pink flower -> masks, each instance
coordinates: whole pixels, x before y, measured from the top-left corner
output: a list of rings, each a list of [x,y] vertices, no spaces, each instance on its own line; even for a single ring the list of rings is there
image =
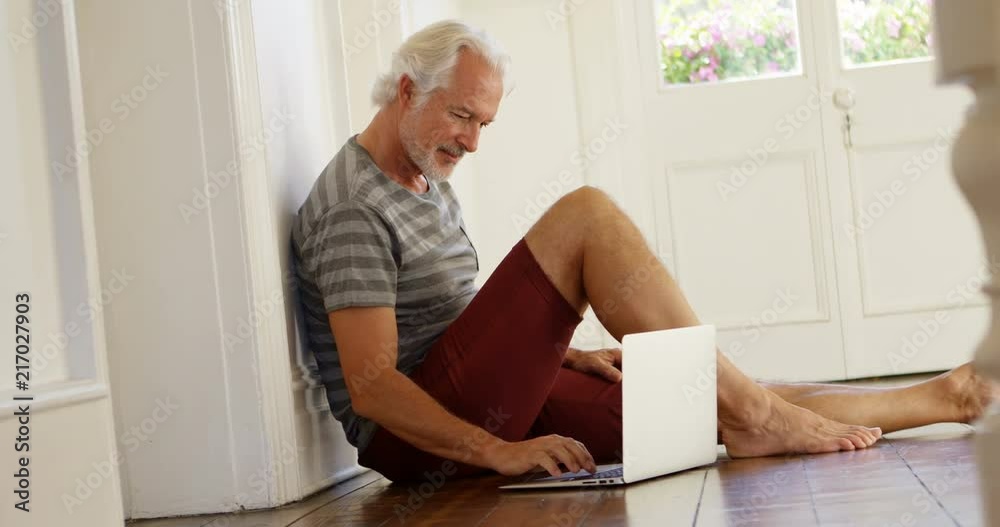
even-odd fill
[[[782,69],[781,68],[779,64],[773,61],[771,61],[766,64],[765,68],[766,72],[770,73],[774,73],[778,72]]]
[[[717,43],[723,40],[723,36],[720,27],[716,24],[709,28],[709,32],[713,40],[713,43]]]
[[[902,23],[898,19],[894,17],[890,17],[886,22],[886,26],[889,34],[892,38],[898,39],[900,36],[900,31],[902,27]]]
[[[698,70],[697,75],[700,80],[705,81],[717,81],[718,77],[715,71],[715,68],[711,66],[704,66]]]
[[[763,47],[766,43],[766,39],[764,35],[759,34],[755,34],[752,38],[753,44],[758,47]]]
[[[853,33],[844,33],[844,38],[845,42],[850,49],[855,52],[860,52],[864,50],[866,46],[866,44],[864,40],[860,38],[857,34]]]

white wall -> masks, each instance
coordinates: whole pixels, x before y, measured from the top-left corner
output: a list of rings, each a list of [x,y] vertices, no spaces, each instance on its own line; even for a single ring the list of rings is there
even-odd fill
[[[272,0],[258,0],[253,3],[254,38],[263,114],[266,124],[273,115],[291,115],[285,126],[273,130],[275,138],[267,143],[266,152],[274,219],[274,236],[279,241],[282,276],[290,276],[289,235],[292,220],[321,172],[350,135],[340,27],[335,22],[338,16],[336,5],[317,0],[289,3]],[[290,373],[295,391],[294,406],[300,476],[305,494],[358,473],[355,450],[346,440],[341,426],[332,416],[318,375],[314,374],[315,362],[302,333],[293,327],[288,342],[289,362],[295,365]],[[288,320],[296,320],[297,301],[289,288],[285,297],[290,300],[284,311]]]
[[[96,129],[104,122],[113,127],[90,156],[103,282],[125,269],[134,278],[107,308],[107,333],[119,440],[125,459],[124,472],[127,477],[126,509],[130,518],[219,511],[270,503],[271,486],[259,493],[251,479],[267,467],[269,446],[263,418],[254,327],[245,338],[239,331],[255,310],[249,279],[239,173],[223,179],[229,161],[240,161],[233,126],[233,105],[224,28],[213,2],[106,1],[81,3],[79,21],[87,128]],[[122,94],[134,95],[131,106]]]

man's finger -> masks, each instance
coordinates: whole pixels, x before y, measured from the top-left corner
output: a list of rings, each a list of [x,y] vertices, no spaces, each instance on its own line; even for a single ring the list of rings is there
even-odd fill
[[[561,475],[562,471],[558,467],[557,463],[553,460],[551,456],[544,451],[538,451],[539,457],[537,464],[542,467],[552,476],[557,477]]]
[[[620,348],[616,348],[610,350],[612,354],[615,366],[621,367],[622,363],[622,351]]]
[[[610,364],[605,363],[600,366],[601,375],[612,382],[617,382],[621,381],[622,377],[622,372]]]
[[[570,449],[567,445],[561,444],[552,447],[552,451],[564,466],[571,472],[579,472],[583,467],[582,460],[578,459],[578,454],[570,451]]]
[[[570,439],[571,444],[571,448],[577,455],[582,467],[592,473],[596,472],[596,464],[592,456],[582,442]]]

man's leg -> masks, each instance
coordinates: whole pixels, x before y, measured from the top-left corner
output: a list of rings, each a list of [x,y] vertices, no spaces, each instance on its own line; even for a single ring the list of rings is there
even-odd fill
[[[538,417],[561,370],[566,348],[581,317],[564,299],[545,275],[524,242],[519,242],[508,254],[458,318],[449,325],[409,377],[454,415],[501,439],[512,442],[524,440]],[[459,477],[490,472],[477,466],[452,462],[420,450],[380,426],[358,463],[376,470],[394,481],[436,478],[438,473]],[[485,445],[491,439],[485,433],[469,437],[454,437],[455,447],[469,454]],[[433,318],[433,311],[416,315],[406,324],[419,325],[424,317]]]
[[[602,323],[614,337],[620,340],[625,334],[697,325],[701,324],[673,279],[648,248],[638,229],[607,195],[597,189],[585,187],[566,196],[550,208],[525,236],[525,241],[544,272],[567,301],[581,314],[591,303]],[[795,452],[824,452],[867,447],[874,443],[882,433],[877,430],[835,422],[786,401],[747,378],[719,352],[718,357],[718,391],[720,431],[729,453],[733,457],[759,456]]]
[[[885,433],[940,422],[954,422],[969,423],[981,417],[995,394],[995,387],[988,381],[975,374],[970,363],[923,382],[899,388],[875,388],[826,384],[797,384],[761,383],[766,387],[787,401],[837,421],[881,428]]]

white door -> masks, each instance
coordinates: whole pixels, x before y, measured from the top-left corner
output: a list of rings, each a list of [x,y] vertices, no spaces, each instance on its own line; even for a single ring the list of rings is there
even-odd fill
[[[720,348],[751,376],[811,380],[845,377],[841,319],[829,205],[815,41],[810,26],[817,3],[792,1],[732,2],[733,10],[724,13],[714,1],[638,0],[636,11],[646,122],[645,149],[652,153],[651,188],[656,197],[656,229],[661,252],[702,320],[718,326]],[[769,46],[781,52],[764,53]]]
[[[951,183],[939,130],[954,130],[966,100],[954,92],[934,88],[932,65],[927,59],[859,68],[841,66],[838,5],[801,0],[635,0],[635,14],[645,126],[644,145],[652,164],[648,187],[657,198],[655,222],[659,248],[702,319],[719,327],[720,348],[752,376],[777,379],[824,380],[945,368],[964,361],[983,327],[983,310],[974,298],[958,306],[953,288],[975,275],[978,241],[971,215]],[[884,33],[896,34],[886,16],[903,7],[928,9],[924,0],[842,1],[841,11],[869,9],[882,31],[857,32],[874,48],[890,48]],[[858,213],[902,177],[912,178],[892,205],[862,231],[855,229]],[[896,360],[904,339],[925,327],[929,336],[919,349]],[[900,37],[908,35],[922,20],[901,20]],[[936,148],[938,161],[925,164],[923,153]]]
[[[825,2],[816,24],[822,68],[820,82],[834,94],[823,108],[831,117],[824,122],[830,173],[838,175],[830,179],[835,240],[841,279],[848,377],[859,377],[947,369],[969,359],[985,328],[988,315],[985,298],[979,292],[989,271],[975,219],[951,175],[950,153],[965,110],[973,100],[964,89],[935,86],[935,65],[930,56],[932,37],[929,0],[884,0],[870,3],[853,0]]]

